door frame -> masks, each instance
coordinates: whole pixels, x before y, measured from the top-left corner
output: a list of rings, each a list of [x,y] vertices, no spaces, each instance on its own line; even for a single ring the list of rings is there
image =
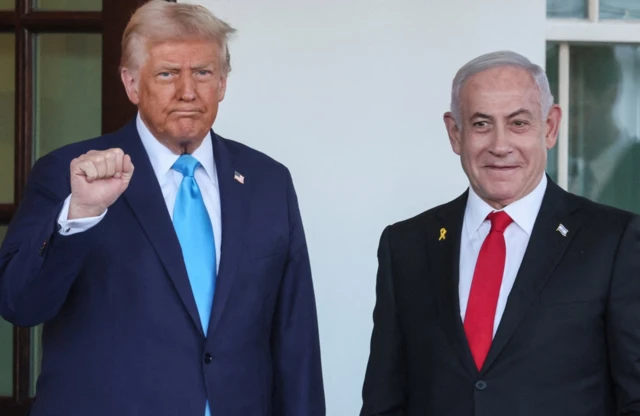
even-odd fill
[[[119,73],[122,34],[130,17],[137,8],[149,0],[103,0],[102,11],[90,12],[62,11],[39,11],[31,6],[32,0],[15,0],[15,9],[0,11],[0,33],[15,33],[15,71],[14,198],[13,203],[0,204],[0,226],[9,224],[23,196],[26,183],[33,163],[34,123],[34,42],[38,33],[102,33],[102,69],[101,130],[103,134],[118,129],[135,115],[136,109],[127,98]],[[26,414],[31,403],[30,393],[31,379],[31,328],[13,327],[13,397],[0,397],[0,414],[7,416],[22,416]],[[164,0],[172,2],[177,0]]]

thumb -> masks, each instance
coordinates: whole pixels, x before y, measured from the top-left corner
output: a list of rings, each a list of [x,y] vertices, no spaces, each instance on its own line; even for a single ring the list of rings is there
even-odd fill
[[[128,155],[124,155],[123,163],[123,167],[121,179],[126,182],[128,183],[130,181],[134,171],[134,166],[131,160],[131,157],[127,154]]]

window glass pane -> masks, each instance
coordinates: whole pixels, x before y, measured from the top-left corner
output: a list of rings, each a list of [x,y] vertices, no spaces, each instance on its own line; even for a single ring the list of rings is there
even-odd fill
[[[547,0],[547,17],[552,18],[575,18],[586,19],[588,15],[587,0]]]
[[[600,0],[600,19],[640,19],[640,1],[636,0]]]
[[[100,34],[42,34],[37,36],[35,47],[35,143],[34,150],[36,158],[69,143],[98,136],[101,130],[101,86],[102,40]],[[41,326],[32,329],[31,346],[31,396],[35,394],[36,381],[40,372],[41,352]]]
[[[0,318],[0,396],[6,396],[11,397],[13,394],[13,326]],[[2,241],[6,232],[6,226],[0,226],[0,244]]]
[[[0,9],[3,10],[10,10],[15,8],[15,0],[0,0]]]
[[[14,181],[14,117],[15,99],[15,36],[12,34],[0,34],[0,203],[13,203]]]
[[[633,45],[608,45],[604,46],[570,46],[570,112],[569,129],[570,139],[569,190],[599,202],[640,213],[640,119],[638,115],[640,111],[640,47]]]
[[[66,144],[98,136],[101,131],[101,88],[102,42],[100,34],[42,34],[37,36],[35,51],[36,78],[35,83],[35,158],[39,157]]]
[[[32,328],[30,342],[31,340],[31,361],[30,365],[31,371],[31,376],[30,397],[34,397],[36,392],[36,387],[38,376],[40,375],[42,355],[42,346],[41,348],[42,332],[43,326],[39,324],[39,326]]]
[[[559,61],[559,45],[552,43],[548,43],[546,50],[546,71],[550,86],[551,93],[554,98],[554,103],[558,103],[559,99],[558,95]],[[552,179],[557,182],[558,178],[558,158],[557,154],[558,144],[548,151],[547,172]]]
[[[57,10],[80,11],[102,11],[102,0],[32,0],[33,7],[40,10]]]

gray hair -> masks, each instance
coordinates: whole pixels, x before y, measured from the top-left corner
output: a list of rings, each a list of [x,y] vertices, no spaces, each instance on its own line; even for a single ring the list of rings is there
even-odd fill
[[[544,70],[539,66],[533,63],[525,57],[517,53],[509,51],[497,51],[480,56],[472,60],[466,64],[459,70],[454,78],[452,85],[451,100],[451,112],[455,121],[458,126],[462,126],[461,121],[462,113],[460,98],[460,93],[466,81],[474,75],[487,70],[500,67],[518,67],[527,71],[533,78],[539,90],[541,108],[543,116],[547,116],[554,102],[554,98],[551,93],[548,79]]]
[[[122,51],[121,68],[127,68],[136,72],[143,63],[150,47],[155,44],[167,41],[191,39],[201,39],[215,42],[220,47],[220,69],[225,76],[231,71],[230,56],[227,43],[229,38],[236,31],[230,25],[214,16],[208,9],[202,6],[180,3],[173,3],[162,0],[153,0],[138,8],[132,16],[125,29],[122,40]]]

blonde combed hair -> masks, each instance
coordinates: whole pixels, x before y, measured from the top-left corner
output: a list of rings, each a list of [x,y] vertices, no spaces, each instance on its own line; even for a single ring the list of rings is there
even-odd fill
[[[230,56],[228,45],[228,40],[235,31],[230,25],[215,16],[204,6],[180,3],[172,3],[161,0],[152,0],[136,10],[129,21],[125,29],[122,40],[122,49],[121,68],[126,68],[133,71],[138,71],[145,61],[150,47],[163,42],[196,39],[214,42],[220,47],[220,69],[225,76],[231,71]]]

